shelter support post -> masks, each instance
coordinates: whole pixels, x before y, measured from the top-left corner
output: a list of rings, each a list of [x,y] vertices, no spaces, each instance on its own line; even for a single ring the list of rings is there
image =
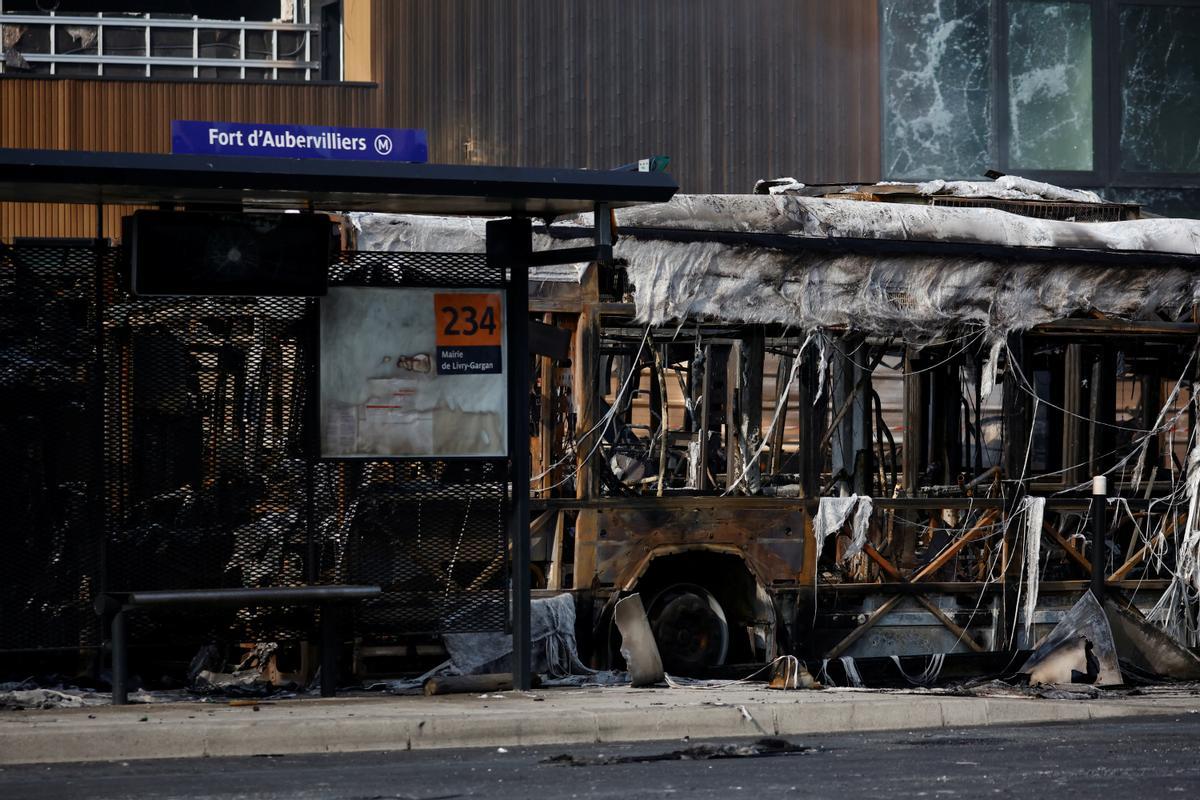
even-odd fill
[[[320,693],[322,697],[335,697],[338,682],[339,648],[340,643],[337,631],[336,616],[337,611],[333,604],[321,604],[320,610],[321,660],[320,672],[321,676],[320,685]]]
[[[492,220],[486,224],[487,254],[491,266],[509,272],[506,288],[509,462],[509,475],[512,494],[508,527],[511,553],[511,625],[513,645],[512,668],[514,689],[520,691],[532,688],[530,593],[531,588],[529,510],[530,472],[529,428],[528,267],[532,244],[532,231],[529,219]]]
[[[1106,516],[1107,494],[1107,477],[1102,475],[1093,476],[1092,489],[1092,531],[1090,587],[1093,594],[1098,600],[1103,598],[1106,572],[1105,568],[1107,515]]]
[[[128,643],[127,620],[127,612],[123,609],[119,609],[111,616],[112,677],[111,681],[112,689],[112,705],[124,705],[128,704],[127,683],[127,649]]]

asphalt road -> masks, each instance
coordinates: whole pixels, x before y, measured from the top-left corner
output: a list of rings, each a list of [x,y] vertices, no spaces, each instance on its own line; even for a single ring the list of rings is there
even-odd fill
[[[791,796],[810,798],[912,797],[1083,798],[1196,797],[1200,790],[1200,713],[1186,716],[1084,724],[830,735],[791,743],[816,749],[797,754],[705,760],[572,764],[546,763],[547,759],[590,761],[659,757],[695,743],[646,743],[563,748],[554,747],[327,755],[205,759],[9,767],[0,769],[0,798],[108,799],[113,798],[338,798],[342,800],[447,800],[454,798],[545,800],[552,798],[773,798]],[[712,742],[717,746],[746,745],[753,740]]]

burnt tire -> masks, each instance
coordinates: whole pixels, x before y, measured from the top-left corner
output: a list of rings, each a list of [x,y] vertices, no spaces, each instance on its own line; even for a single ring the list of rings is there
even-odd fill
[[[681,675],[702,675],[705,669],[724,664],[729,649],[729,632],[725,612],[711,592],[696,584],[679,583],[667,587],[656,595],[647,609],[647,616],[666,671]]]

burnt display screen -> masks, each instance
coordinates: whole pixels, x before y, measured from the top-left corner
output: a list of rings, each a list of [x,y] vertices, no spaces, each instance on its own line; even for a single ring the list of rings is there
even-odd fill
[[[133,292],[138,295],[325,296],[332,249],[332,221],[324,214],[137,211],[129,222],[128,235]]]

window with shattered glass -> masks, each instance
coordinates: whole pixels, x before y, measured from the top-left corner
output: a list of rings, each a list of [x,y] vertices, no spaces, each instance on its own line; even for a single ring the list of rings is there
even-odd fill
[[[883,119],[883,177],[894,179],[979,179],[989,168],[1073,186],[1097,187],[1111,199],[1141,202],[1157,213],[1200,216],[1200,166],[1200,0],[880,0]]]
[[[1120,169],[1129,172],[1198,173],[1200,167],[1200,6],[1130,4],[1119,8],[1118,31],[1120,38]]]
[[[1094,170],[1093,0],[884,0],[881,5],[884,73],[884,168],[889,178],[974,178],[991,168],[1063,171]]]
[[[990,0],[881,0],[883,61],[884,171],[888,177],[926,179],[930,177],[959,178],[976,177],[995,164],[991,143],[992,69]]]
[[[1008,166],[1015,169],[1091,171],[1094,167],[1093,128],[1094,124],[1092,30],[1092,5],[1087,2],[1044,2],[1040,0],[1010,0],[1007,4],[1007,114]]]

